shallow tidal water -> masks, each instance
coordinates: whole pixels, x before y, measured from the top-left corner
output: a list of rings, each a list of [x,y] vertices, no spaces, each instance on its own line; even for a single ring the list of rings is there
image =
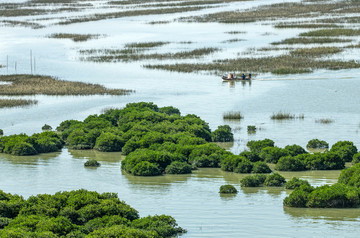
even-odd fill
[[[70,119],[84,120],[89,114],[100,114],[104,108],[123,107],[129,102],[150,101],[160,106],[174,106],[180,109],[183,115],[193,113],[208,122],[212,130],[223,124],[228,124],[234,129],[235,141],[229,148],[235,154],[245,149],[247,141],[269,138],[278,146],[283,147],[289,144],[298,144],[304,147],[309,140],[315,138],[327,141],[330,145],[340,140],[351,140],[359,149],[360,111],[359,104],[360,70],[341,70],[337,71],[319,70],[310,74],[279,76],[268,74],[257,75],[251,82],[222,83],[220,75],[206,74],[187,74],[144,69],[141,65],[155,62],[145,61],[126,63],[93,63],[80,61],[78,51],[82,49],[103,48],[122,48],[127,42],[166,41],[172,42],[158,50],[162,52],[188,50],[203,47],[221,47],[222,51],[201,59],[193,59],[189,62],[208,62],[214,59],[235,57],[239,54],[247,57],[246,52],[251,48],[269,47],[270,43],[295,36],[304,30],[295,29],[279,30],[268,24],[254,23],[239,24],[195,23],[174,22],[162,25],[151,25],[147,22],[154,20],[152,16],[140,16],[61,26],[55,25],[36,30],[18,27],[0,27],[0,64],[7,65],[6,56],[10,57],[8,67],[0,68],[0,74],[30,73],[29,56],[30,49],[37,62],[33,73],[55,76],[65,80],[99,83],[111,88],[123,88],[137,90],[129,96],[98,96],[64,97],[40,96],[22,97],[39,100],[37,105],[25,108],[0,109],[0,127],[6,135],[23,132],[30,134],[40,131],[45,122],[55,128],[60,122]],[[182,237],[358,237],[359,231],[360,209],[306,209],[284,208],[281,201],[291,192],[282,188],[240,188],[239,181],[244,175],[230,173],[215,169],[200,169],[189,175],[169,175],[146,178],[127,175],[120,171],[121,155],[117,153],[102,153],[91,151],[69,151],[65,148],[61,152],[29,157],[16,157],[0,154],[0,189],[28,197],[35,194],[77,189],[83,188],[100,192],[117,192],[120,198],[139,211],[141,216],[152,214],[167,214],[173,216],[180,226],[189,231]],[[306,179],[313,185],[334,184],[340,171],[309,171],[292,173],[282,173],[288,180],[294,176]],[[48,34],[61,33],[104,34],[99,39],[78,43],[65,39],[49,39]],[[279,122],[271,120],[269,116],[280,111],[297,115],[304,114],[304,118]],[[222,6],[222,10],[249,7],[283,1],[251,1]],[[240,192],[235,196],[220,196],[218,190],[222,184],[233,184]],[[240,111],[245,118],[240,121],[223,121],[223,114],[230,111]],[[96,169],[85,169],[82,164],[89,158],[96,158],[103,165]],[[156,20],[172,20],[181,16],[191,16],[197,12],[158,16]],[[258,129],[255,134],[247,134],[247,125],[255,125]],[[241,37],[244,41],[224,44],[222,41]],[[333,123],[327,124],[315,123],[320,119],[333,119]],[[230,31],[245,31],[246,33],[234,36],[224,33]],[[205,9],[200,12],[213,12],[215,9]],[[192,44],[181,44],[180,41],[192,41]]]

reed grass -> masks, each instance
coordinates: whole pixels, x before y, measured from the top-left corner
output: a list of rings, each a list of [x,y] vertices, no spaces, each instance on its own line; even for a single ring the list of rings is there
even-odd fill
[[[290,55],[296,56],[307,57],[320,57],[326,55],[335,54],[343,51],[344,50],[338,47],[314,47],[312,48],[301,48],[291,51],[290,50]]]
[[[9,82],[9,84],[0,85],[0,95],[5,95],[9,96],[16,95],[36,95],[40,94],[45,95],[126,95],[134,91],[129,90],[121,89],[108,89],[103,86],[98,84],[94,84],[78,82],[59,80],[49,76],[33,75],[29,75],[20,74],[16,75],[0,75],[0,81],[5,82]]]
[[[0,22],[4,24],[4,25],[9,26],[15,27],[16,26],[25,27],[29,27],[33,29],[37,29],[44,28],[44,26],[38,23],[31,22],[27,21],[22,21],[8,20],[4,20]]]
[[[290,44],[320,44],[339,43],[345,43],[353,41],[350,39],[335,38],[329,37],[296,37],[294,38],[290,38],[283,40],[279,42],[275,42],[271,43],[273,45]]]
[[[255,58],[243,58],[220,60],[214,61],[210,63],[196,64],[190,64],[186,63],[182,64],[160,64],[144,65],[144,67],[152,69],[159,69],[171,71],[182,72],[216,71],[214,73],[234,72],[232,71],[259,73],[271,72],[277,74],[307,73],[317,69],[327,69],[332,70],[356,68],[360,68],[360,63],[353,60],[349,61],[329,60],[322,60],[310,58],[286,55],[280,55],[282,56]]]
[[[5,108],[20,107],[24,107],[33,105],[38,103],[38,101],[37,100],[33,100],[17,99],[0,99],[0,108]]]
[[[221,42],[223,43],[231,43],[245,41],[245,39],[235,38],[231,39],[227,40]]]
[[[335,24],[318,24],[310,23],[292,22],[291,23],[285,22],[281,22],[283,23],[278,23],[273,27],[278,28],[339,28],[343,27],[343,26]]]
[[[58,24],[62,25],[66,25],[76,23],[86,22],[97,21],[101,20],[118,18],[136,16],[153,15],[170,14],[184,12],[196,11],[204,9],[209,7],[202,7],[198,6],[200,7],[191,7],[171,8],[149,9],[137,10],[125,11],[106,13],[101,13],[90,15],[77,17],[73,18],[69,18],[65,20],[59,22]]]
[[[49,38],[64,39],[70,39],[74,41],[75,42],[83,42],[92,39],[97,39],[101,36],[98,34],[79,34],[61,33],[55,33],[48,36]]]
[[[182,21],[199,22],[209,22],[232,23],[242,23],[259,21],[270,20],[277,20],[281,18],[301,18],[317,17],[326,14],[342,14],[352,12],[357,13],[359,12],[360,2],[352,2],[350,8],[349,1],[345,0],[332,2],[319,2],[319,1],[311,3],[298,3],[288,2],[269,5],[265,5],[247,10],[248,11],[232,11],[220,12],[198,16],[181,18]]]
[[[316,30],[304,33],[301,33],[300,36],[315,37],[329,37],[348,36],[356,36],[360,35],[360,29],[349,29],[341,28],[339,29],[324,29]]]
[[[304,114],[299,114],[297,117],[296,115],[284,112],[279,112],[277,113],[273,113],[273,114],[270,118],[273,120],[283,120],[300,119],[304,119]]]
[[[247,32],[245,31],[229,31],[224,33],[229,34],[233,34],[231,35],[238,34],[244,34]]]
[[[223,115],[223,119],[226,120],[240,120],[244,118],[242,114],[240,113],[242,112],[235,111],[231,111],[229,112],[225,112]]]
[[[324,119],[318,119],[314,121],[317,123],[326,124],[330,124],[334,122],[334,120],[332,119],[326,118],[322,118]]]
[[[81,58],[82,60],[96,62],[116,62],[123,61],[121,62],[137,61],[154,59],[158,60],[171,59],[180,59],[199,58],[213,53],[220,50],[219,48],[199,48],[201,49],[196,49],[189,51],[185,51],[174,53],[164,53],[144,54],[137,52],[132,54],[124,53],[120,51],[116,53],[112,54],[95,55],[91,55]]]
[[[170,21],[151,21],[147,23],[151,25],[164,24],[168,24],[172,22]]]
[[[162,46],[170,43],[171,42],[157,41],[155,42],[141,42],[131,43],[125,44],[125,48],[152,48]]]

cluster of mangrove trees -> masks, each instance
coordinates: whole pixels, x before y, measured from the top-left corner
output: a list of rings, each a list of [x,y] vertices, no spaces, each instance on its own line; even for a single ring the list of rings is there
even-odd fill
[[[63,237],[75,237],[79,238],[84,237],[94,238],[107,237],[115,237],[134,238],[132,237],[151,238],[172,237],[185,231],[177,225],[175,219],[170,216],[164,215],[157,215],[140,218],[136,210],[119,199],[116,193],[100,193],[85,190],[81,190],[66,192],[59,192],[53,195],[43,194],[29,197],[26,201],[23,197],[6,193],[0,190],[0,237],[12,237],[16,238],[25,237],[46,237],[50,238]]]

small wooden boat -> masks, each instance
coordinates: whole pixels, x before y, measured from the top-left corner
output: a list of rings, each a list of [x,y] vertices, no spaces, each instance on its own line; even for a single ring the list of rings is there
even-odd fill
[[[241,77],[229,78],[225,76],[222,76],[222,80],[225,81],[232,81],[247,80],[251,80],[251,78],[249,77],[245,77],[245,79],[244,79]]]

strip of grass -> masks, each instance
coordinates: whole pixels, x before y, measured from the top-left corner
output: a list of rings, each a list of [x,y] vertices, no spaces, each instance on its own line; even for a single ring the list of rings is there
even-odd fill
[[[336,38],[326,37],[320,37],[316,38],[312,37],[296,37],[294,38],[290,38],[283,40],[279,42],[275,42],[271,43],[272,45],[289,44],[319,44],[338,43],[343,43],[350,42],[353,40],[347,39]]]
[[[326,29],[316,30],[304,33],[301,33],[300,36],[315,37],[328,37],[347,36],[356,36],[360,35],[360,29],[343,29],[339,28],[341,29]]]
[[[280,55],[282,56],[255,58],[244,58],[221,60],[215,61],[211,63],[201,64],[176,64],[154,65],[144,65],[144,67],[152,69],[159,69],[180,72],[189,72],[212,71],[218,74],[221,74],[225,72],[231,72],[235,71],[242,72],[264,73],[269,72],[276,74],[286,74],[307,73],[317,69],[325,69],[334,70],[354,68],[360,68],[360,63],[353,60],[351,61],[325,60],[319,60],[303,57],[296,57],[288,55]]]
[[[333,119],[325,118],[323,119],[318,119],[314,121],[317,123],[326,124],[330,124],[334,122],[334,120]]]
[[[343,26],[335,24],[323,24],[305,23],[296,22],[290,23],[283,23],[285,22],[281,23],[275,24],[275,28],[339,28],[343,27]]]
[[[158,60],[171,59],[179,59],[198,58],[215,52],[221,50],[217,48],[202,48],[198,49],[195,49],[191,51],[185,51],[174,53],[167,53],[159,54],[161,53],[147,54],[140,54],[134,50],[134,54],[124,53],[121,50],[116,53],[110,54],[99,55],[93,56],[88,56],[81,58],[82,60],[96,62],[113,62],[124,61],[122,62],[136,61],[154,59]]]
[[[320,57],[326,55],[334,54],[344,51],[340,48],[336,47],[315,47],[311,48],[303,48],[290,51],[290,55],[296,56],[307,57]]]
[[[202,22],[213,22],[230,23],[251,22],[269,20],[273,20],[281,18],[317,17],[325,14],[334,13],[340,14],[345,13],[348,9],[352,12],[356,12],[355,8],[356,9],[360,7],[360,2],[356,1],[351,3],[351,7],[348,0],[342,0],[342,1],[332,2],[299,3],[281,3],[269,5],[262,6],[245,11],[234,11],[220,12],[199,16],[183,18],[181,20],[185,21]]]
[[[11,27],[18,26],[25,27],[29,27],[33,29],[39,29],[44,27],[43,25],[36,23],[25,21],[20,21],[8,20],[4,20],[0,22],[4,23],[7,26],[13,26]]]
[[[64,39],[70,39],[74,41],[75,42],[83,42],[92,39],[96,39],[100,37],[100,35],[98,34],[79,34],[61,33],[55,33],[50,35],[49,34],[49,38]]]
[[[126,95],[132,92],[131,90],[117,89],[108,89],[103,86],[98,84],[94,84],[78,82],[59,80],[49,76],[33,75],[22,75],[0,75],[0,81],[9,82],[9,84],[0,85],[0,95],[35,95],[39,94],[48,95]]]
[[[39,102],[37,100],[33,100],[17,99],[0,99],[0,108],[4,108],[19,107],[24,107],[36,104]]]
[[[128,48],[152,48],[161,46],[171,43],[169,42],[158,41],[154,42],[143,42],[131,43],[125,44],[125,47]]]
[[[70,18],[64,21],[60,21],[58,24],[62,25],[66,25],[76,23],[95,21],[103,20],[108,19],[118,18],[134,16],[153,15],[170,14],[183,12],[196,11],[204,9],[209,7],[182,7],[180,8],[172,8],[150,9],[139,10],[125,11],[117,12],[105,13],[95,14],[91,15],[78,17],[74,18]]]
[[[240,112],[230,111],[232,112],[227,112],[223,114],[223,119],[226,120],[238,120],[243,119],[243,117]]]

